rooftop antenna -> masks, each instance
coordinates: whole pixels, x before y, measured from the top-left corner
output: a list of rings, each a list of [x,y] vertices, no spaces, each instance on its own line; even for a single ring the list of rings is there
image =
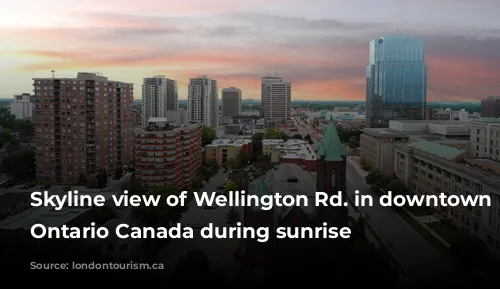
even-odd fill
[[[52,78],[55,78],[55,70],[51,70],[52,76]]]

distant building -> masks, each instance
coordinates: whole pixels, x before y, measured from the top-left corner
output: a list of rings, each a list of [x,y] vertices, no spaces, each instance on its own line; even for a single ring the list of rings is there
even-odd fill
[[[16,117],[18,119],[32,119],[33,115],[34,107],[34,96],[28,93],[22,93],[24,94],[14,96],[14,100],[10,105],[10,113]]]
[[[500,118],[500,96],[490,96],[485,99],[481,100],[481,117],[489,117]]]
[[[241,115],[242,111],[242,94],[240,89],[232,87],[222,89],[222,116],[236,116]]]
[[[117,168],[123,168],[133,164],[134,128],[133,95],[133,84],[111,80],[97,73],[85,73],[79,72],[76,78],[33,78],[36,103],[34,113],[36,152],[36,168],[37,178],[41,181],[48,181],[54,183],[71,183],[78,180],[80,174],[84,174],[87,179],[95,179],[100,169],[104,169],[108,174],[114,173]]]
[[[424,140],[464,150],[467,150],[470,142],[469,139],[470,132],[468,123],[464,122],[444,121],[390,121],[389,128],[365,128],[360,138],[360,156],[362,160],[366,162],[374,168],[391,175],[394,173],[394,147],[399,144],[410,143]]]
[[[268,76],[266,77],[262,77],[261,82],[261,117],[265,119],[265,125],[269,127],[284,124],[291,116],[291,83],[284,81],[283,77],[275,76]]]
[[[206,76],[198,76],[200,77],[190,79],[188,90],[187,108],[188,114],[188,123],[194,123],[217,128],[219,116],[219,106],[217,81]]]
[[[175,126],[179,126],[183,125],[188,124],[187,117],[187,111],[180,109],[178,110],[169,110],[165,112],[165,117],[166,117],[169,124]]]
[[[236,134],[236,135],[240,133],[242,128],[242,125],[236,124],[227,124],[229,125],[225,125],[224,129],[225,129],[224,133],[227,135]]]
[[[426,115],[426,119],[429,120],[440,120],[461,121],[468,121],[469,119],[469,114],[465,109],[457,110],[453,110],[448,108],[446,109],[427,109]]]
[[[250,159],[252,152],[252,139],[238,139],[234,140],[226,139],[216,139],[210,144],[205,146],[205,156],[206,160],[215,160],[220,167],[225,167],[233,161],[237,161],[240,151],[245,151]]]
[[[166,118],[153,118],[148,121],[148,127],[135,132],[135,175],[140,184],[146,187],[152,187],[167,186],[175,188],[190,188],[197,177],[196,172],[201,168],[202,162],[202,143],[201,126],[195,125],[183,126],[179,128],[171,128],[168,124]]]
[[[144,78],[142,88],[142,105],[143,125],[144,127],[148,125],[147,123],[150,118],[157,117],[166,117],[166,112],[169,111],[178,110],[178,89],[176,80],[169,79],[162,75],[158,75],[151,78]]]
[[[366,127],[380,128],[389,127],[389,120],[425,120],[427,93],[427,67],[425,63],[423,40],[401,35],[393,35],[370,41],[369,64],[367,68],[366,101]]]

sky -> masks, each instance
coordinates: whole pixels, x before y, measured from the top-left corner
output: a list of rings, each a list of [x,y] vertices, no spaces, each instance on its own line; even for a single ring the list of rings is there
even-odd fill
[[[500,95],[500,0],[376,0],[140,0],[17,0],[4,3],[0,12],[0,98],[12,98],[14,94],[32,91],[32,77],[52,77],[51,70],[59,77],[75,77],[78,71],[99,72],[111,79],[135,83],[135,99],[140,99],[142,78],[162,75],[178,81],[180,99],[186,99],[188,79],[204,74],[218,81],[219,89],[232,86],[242,89],[243,98],[260,99],[260,77],[276,73],[292,83],[292,100],[365,100],[366,67],[368,63],[369,41],[384,35],[399,33],[424,39],[428,69],[428,101],[476,101],[488,95]]]

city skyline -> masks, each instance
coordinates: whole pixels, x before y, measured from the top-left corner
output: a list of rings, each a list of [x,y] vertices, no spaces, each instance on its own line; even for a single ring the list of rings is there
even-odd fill
[[[5,43],[0,52],[1,67],[0,98],[11,98],[15,95],[32,91],[32,77],[51,77],[51,70],[55,69],[57,77],[72,77],[79,71],[98,71],[112,79],[134,83],[136,89],[134,99],[141,99],[140,87],[143,78],[161,74],[179,83],[179,99],[186,99],[189,78],[205,75],[218,81],[219,88],[235,86],[241,89],[245,98],[260,99],[260,78],[275,71],[293,84],[292,99],[313,100],[365,100],[366,64],[369,57],[369,41],[379,37],[399,33],[421,38],[425,41],[428,72],[428,101],[478,101],[485,96],[500,94],[500,56],[496,50],[500,43],[500,20],[492,16],[500,7],[496,1],[486,0],[469,3],[458,0],[448,0],[438,3],[428,1],[410,2],[384,0],[374,3],[365,0],[349,1],[307,1],[281,0],[259,5],[260,1],[234,4],[224,0],[208,3],[195,0],[187,1],[164,1],[146,0],[139,3],[110,1],[103,3],[92,0],[85,3],[73,1],[60,5],[54,0],[35,3],[21,0],[8,4],[0,13],[0,35]]]

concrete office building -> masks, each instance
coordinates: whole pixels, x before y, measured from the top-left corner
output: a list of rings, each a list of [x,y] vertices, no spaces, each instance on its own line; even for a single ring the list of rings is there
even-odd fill
[[[467,150],[469,143],[469,126],[467,122],[434,121],[417,121],[404,120],[400,121],[390,121],[389,128],[365,128],[360,138],[360,158],[374,168],[392,175],[394,172],[394,149],[395,145],[424,140],[434,142],[448,146]]]
[[[34,96],[28,93],[22,93],[24,94],[14,96],[14,100],[10,105],[10,113],[16,117],[18,119],[32,119],[33,115],[34,105]]]
[[[500,96],[490,96],[485,99],[481,100],[481,117],[487,117],[500,118]]]
[[[41,181],[49,181],[53,183],[71,183],[77,180],[80,174],[84,174],[87,179],[95,179],[100,168],[109,173],[114,173],[117,168],[125,167],[131,165],[133,161],[134,137],[133,84],[111,80],[99,74],[81,72],[74,78],[34,78],[35,101],[34,120],[35,125],[36,163],[37,178]]]
[[[151,78],[144,78],[142,88],[142,104],[143,126],[146,127],[149,119],[155,117],[166,117],[167,111],[178,110],[178,89],[176,80],[169,79],[162,75],[158,75]]]
[[[434,208],[443,216],[452,220],[458,229],[467,236],[482,240],[486,243],[493,253],[500,254],[500,167],[496,161],[485,159],[470,159],[464,150],[441,145],[434,142],[421,141],[413,143],[396,146],[394,152],[394,169],[397,176],[405,182],[413,193],[418,194],[436,195],[442,192],[448,195],[487,195],[491,197],[491,206],[445,207]]]
[[[222,89],[222,116],[228,116],[232,117],[241,115],[242,111],[242,94],[240,89],[233,87],[229,87],[231,88],[226,88]]]
[[[271,127],[286,123],[286,122],[291,116],[291,83],[284,81],[283,77],[275,76],[267,76],[261,78],[261,117],[264,118],[266,126]]]
[[[219,114],[219,105],[218,94],[217,81],[207,77],[208,76],[198,76],[200,77],[190,79],[188,90],[187,108],[188,114],[188,122],[199,124],[206,126],[217,127]]]
[[[487,158],[495,160],[500,161],[500,119],[496,118],[478,118],[480,119],[475,119],[470,122],[470,152],[472,156],[482,158]]]

